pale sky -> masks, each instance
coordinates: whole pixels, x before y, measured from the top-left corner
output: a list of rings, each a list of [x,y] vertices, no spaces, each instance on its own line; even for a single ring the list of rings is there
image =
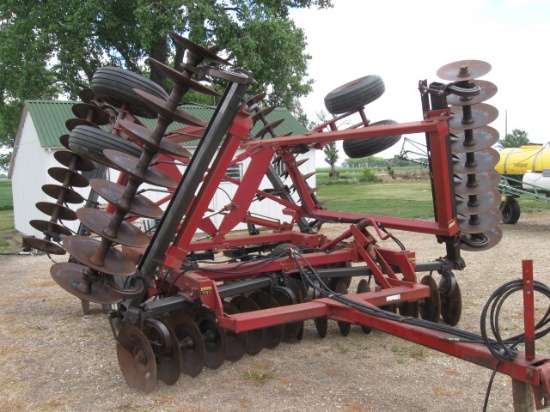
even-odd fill
[[[309,63],[309,76],[315,80],[313,92],[301,101],[311,120],[316,118],[315,114],[324,109],[324,96],[335,88],[350,81],[369,74],[379,75],[385,83],[386,93],[366,108],[367,117],[373,122],[386,119],[402,122],[421,120],[422,113],[418,88],[418,80],[447,82],[437,77],[436,72],[442,65],[461,60],[482,60],[491,64],[492,70],[481,78],[496,83],[498,90],[496,96],[486,102],[498,108],[499,118],[490,124],[500,132],[500,138],[514,129],[526,130],[531,141],[541,143],[550,142],[550,127],[548,123],[550,100],[550,0],[472,0],[452,1],[430,0],[395,0],[371,1],[334,0],[334,8],[326,10],[302,10],[293,12],[292,16],[297,25],[305,30],[308,46],[306,50],[312,57]],[[391,151],[379,154],[384,157],[397,153],[402,146],[399,142]],[[341,150],[339,164],[346,155]],[[415,140],[423,141],[417,134]]]

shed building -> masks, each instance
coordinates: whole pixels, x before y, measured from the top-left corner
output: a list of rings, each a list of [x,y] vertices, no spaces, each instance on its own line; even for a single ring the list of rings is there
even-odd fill
[[[34,219],[47,220],[51,219],[35,207],[37,202],[56,202],[42,191],[42,186],[46,184],[59,184],[48,173],[49,168],[61,166],[54,157],[55,151],[66,150],[59,142],[60,136],[69,133],[65,125],[66,121],[74,117],[72,106],[78,102],[68,101],[26,101],[22,113],[9,170],[8,176],[12,181],[12,185],[15,228],[25,236],[44,236],[30,225],[29,221]],[[279,136],[288,133],[295,135],[304,134],[308,130],[296,120],[287,109],[277,108],[267,116],[270,122],[282,118],[286,120],[274,129]],[[288,221],[288,217],[284,216],[280,207],[272,202],[259,203],[255,201],[251,208],[251,212],[275,217],[282,221]],[[227,187],[220,187],[210,207],[215,211],[227,204],[235,189],[235,185],[227,183]],[[215,107],[192,105],[184,105],[182,108],[199,119],[208,121],[214,113]],[[314,149],[307,153],[299,156],[310,160],[299,167],[303,174],[315,171],[315,160]],[[236,178],[245,171],[248,164],[246,160],[229,171]],[[155,191],[148,191],[143,194],[155,201],[166,195]],[[66,221],[62,222],[73,231],[77,230],[78,222]],[[193,152],[197,145],[198,141],[184,143],[189,151]],[[85,199],[88,195],[90,188],[75,188]],[[154,120],[140,119],[147,127],[154,128]],[[110,180],[116,180],[118,172],[110,169]],[[180,128],[185,125],[173,123],[169,130]],[[252,131],[252,136],[260,130],[261,125],[257,124]],[[262,187],[270,187],[269,181],[265,177]],[[66,205],[75,210],[84,205]],[[314,185],[314,181],[310,179],[309,184]],[[265,208],[275,208],[270,211]]]

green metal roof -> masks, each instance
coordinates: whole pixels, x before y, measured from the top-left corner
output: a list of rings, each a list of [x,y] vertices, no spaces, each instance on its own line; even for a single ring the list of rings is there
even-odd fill
[[[72,111],[72,106],[76,103],[80,103],[73,101],[38,101],[34,100],[25,102],[28,111],[34,123],[41,146],[45,148],[57,148],[62,147],[59,141],[59,137],[65,134],[69,133],[64,123],[69,119],[75,117]],[[290,132],[294,135],[304,134],[307,130],[304,126],[297,121],[287,109],[281,108],[275,108],[266,118],[271,122],[283,118],[286,120],[274,129],[279,136]],[[209,121],[215,111],[214,107],[194,105],[193,104],[179,106],[184,110],[190,114],[204,121]],[[157,120],[140,118],[139,120],[149,128],[154,128]],[[252,135],[255,136],[263,126],[261,122],[257,122],[252,131]],[[186,126],[175,122],[169,126],[169,131]],[[187,146],[196,146],[196,141],[184,143]],[[269,137],[268,133],[265,137]]]

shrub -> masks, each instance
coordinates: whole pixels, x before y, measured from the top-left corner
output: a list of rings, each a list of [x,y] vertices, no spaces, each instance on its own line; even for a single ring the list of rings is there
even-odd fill
[[[372,170],[365,168],[362,173],[360,178],[358,180],[361,182],[380,182],[381,180]]]

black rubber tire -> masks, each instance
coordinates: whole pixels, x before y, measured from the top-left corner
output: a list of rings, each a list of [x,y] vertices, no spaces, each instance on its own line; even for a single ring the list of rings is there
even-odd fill
[[[347,156],[351,158],[361,158],[371,156],[389,148],[396,144],[401,139],[402,135],[392,135],[388,136],[382,136],[370,138],[362,138],[351,140],[345,140],[343,143],[343,149]],[[368,124],[370,125],[368,126],[397,124],[397,122],[392,120],[384,120]]]
[[[107,66],[99,69],[94,73],[90,86],[93,92],[100,98],[106,102],[116,107],[121,107],[125,102],[129,105],[128,109],[133,115],[148,118],[156,118],[159,114],[147,105],[132,89],[139,89],[164,100],[168,100],[168,95],[164,89],[156,83],[140,75],[118,67]]]
[[[96,162],[115,169],[120,169],[115,165],[103,154],[103,149],[112,149],[140,158],[142,149],[133,143],[120,137],[91,126],[77,126],[70,132],[69,141],[69,146],[72,151]]]
[[[519,220],[521,212],[519,203],[513,198],[509,198],[501,203],[499,207],[502,213],[502,222],[505,224],[515,224]]]
[[[378,75],[368,75],[347,83],[333,90],[327,94],[324,100],[327,111],[332,114],[339,114],[360,109],[379,98],[385,91],[385,86],[383,81]]]

